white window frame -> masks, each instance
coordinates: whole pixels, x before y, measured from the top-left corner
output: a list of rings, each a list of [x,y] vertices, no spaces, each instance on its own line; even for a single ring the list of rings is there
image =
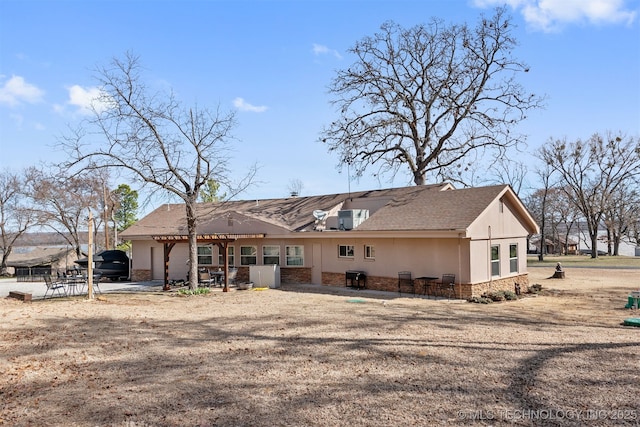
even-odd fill
[[[364,248],[364,258],[370,260],[375,260],[375,246],[371,245],[365,245]]]
[[[339,244],[338,247],[338,258],[347,258],[351,259],[355,257],[355,246],[353,245],[349,245]]]
[[[491,245],[490,261],[491,267],[491,276],[494,277],[499,277],[500,275],[500,245]],[[498,257],[494,258],[494,249],[496,249],[495,253]]]
[[[213,249],[211,245],[197,245],[197,264],[200,265],[209,265],[207,266],[213,265]],[[205,261],[208,257],[208,262]]]
[[[262,255],[263,265],[274,265],[272,264],[280,265],[280,249],[281,249],[279,245],[266,245],[262,247]],[[275,250],[275,253],[266,254],[271,251],[271,250]]]
[[[285,247],[285,266],[304,266],[304,246],[300,245],[289,245]]]
[[[511,273],[518,273],[519,271],[518,248],[518,244],[516,243],[514,244],[510,244],[509,249],[510,274]],[[514,248],[515,250],[515,257],[512,252]]]
[[[257,259],[258,253],[257,246],[253,245],[247,245],[243,246],[240,246],[240,265],[243,266],[253,265],[257,265]],[[249,254],[244,253],[246,248],[251,250]]]
[[[234,246],[228,246],[227,249],[227,254],[229,265],[230,266],[234,266],[235,264],[235,253]],[[218,258],[218,262],[219,266],[224,266],[224,262],[223,257],[222,250],[219,250]]]

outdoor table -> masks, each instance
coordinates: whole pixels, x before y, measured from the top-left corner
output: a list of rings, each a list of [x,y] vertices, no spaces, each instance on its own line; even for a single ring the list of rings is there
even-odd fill
[[[422,277],[417,277],[416,280],[424,282],[423,283],[423,292],[428,298],[429,294],[427,292],[427,288],[432,286],[434,290],[435,288],[436,282],[439,278],[440,277],[424,276],[420,276]],[[434,292],[434,298],[437,296]]]
[[[223,283],[224,275],[224,271],[210,271],[210,275],[214,278],[216,284],[221,284]]]

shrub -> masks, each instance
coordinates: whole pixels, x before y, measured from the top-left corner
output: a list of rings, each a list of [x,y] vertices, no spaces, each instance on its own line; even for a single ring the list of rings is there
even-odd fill
[[[178,292],[179,295],[205,295],[210,293],[210,289],[208,288],[197,288],[196,290],[184,289],[179,289]]]
[[[484,297],[473,297],[468,299],[468,302],[472,303],[489,304],[493,302],[492,300],[483,296]]]
[[[533,284],[529,286],[529,292],[537,294],[538,293],[542,290],[542,286],[539,284]]]
[[[495,291],[484,294],[483,297],[491,299],[493,301],[503,301],[506,299],[505,296],[505,292],[503,291]]]
[[[517,300],[518,298],[518,297],[514,292],[510,291],[504,291],[504,297],[505,299],[510,301],[513,300]]]

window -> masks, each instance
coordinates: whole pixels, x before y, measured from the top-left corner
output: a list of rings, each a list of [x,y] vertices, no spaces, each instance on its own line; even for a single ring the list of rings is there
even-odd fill
[[[263,246],[263,265],[269,265],[273,264],[280,265],[280,246]]]
[[[492,245],[491,248],[491,272],[492,276],[500,276],[500,262],[499,245]]]
[[[285,249],[286,262],[286,266],[304,266],[304,246],[286,246]]]
[[[257,246],[240,246],[240,265],[257,265]]]
[[[516,244],[511,244],[510,247],[510,253],[509,257],[510,263],[510,272],[513,273],[517,273],[518,271],[518,245]]]
[[[234,252],[234,247],[232,246],[228,246],[227,249],[229,266],[233,266],[235,265]],[[223,266],[224,265],[223,252],[221,249],[219,252],[218,261],[218,265]]]
[[[198,265],[211,265],[213,264],[212,247],[210,246],[198,246],[197,249],[198,261]]]
[[[365,259],[375,259],[375,250],[374,246],[369,245],[365,245],[364,250],[365,256],[364,254]]]
[[[339,245],[339,255],[338,253],[339,258],[353,258],[354,256],[354,246],[352,245]]]

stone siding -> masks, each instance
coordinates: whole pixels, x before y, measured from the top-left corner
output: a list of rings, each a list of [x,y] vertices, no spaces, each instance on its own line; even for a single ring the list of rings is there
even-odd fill
[[[507,291],[516,292],[516,283],[520,288],[520,292],[524,293],[528,292],[529,284],[528,274],[521,274],[523,275],[493,280],[488,282],[478,283],[471,285],[467,284],[463,284],[461,289],[460,298],[468,299],[472,297],[481,297],[483,294],[496,291]]]

